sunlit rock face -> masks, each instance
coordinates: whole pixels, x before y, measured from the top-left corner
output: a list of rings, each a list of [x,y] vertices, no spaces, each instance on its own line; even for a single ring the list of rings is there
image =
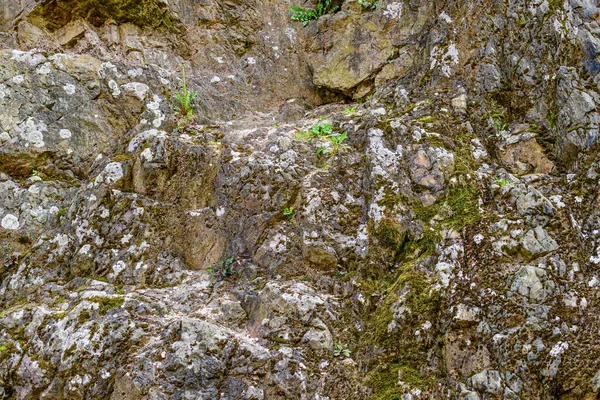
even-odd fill
[[[574,0],[482,3],[475,1],[333,1],[324,15],[304,23],[292,20],[291,7],[318,7],[311,3],[260,1],[107,1],[7,0],[0,8],[0,399],[488,399],[595,399],[600,389],[598,300],[600,252],[597,185],[600,174],[598,155],[599,11],[595,2]],[[182,116],[184,86],[195,95],[188,118]]]

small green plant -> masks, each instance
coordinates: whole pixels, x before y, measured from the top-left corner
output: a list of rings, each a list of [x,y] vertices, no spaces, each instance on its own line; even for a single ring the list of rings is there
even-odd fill
[[[292,224],[294,221],[294,207],[285,207],[283,213],[284,216],[289,217],[289,220]]]
[[[508,130],[508,125],[504,120],[504,115],[502,114],[494,114],[493,113],[492,118],[497,129],[495,133],[495,134],[489,136],[492,137],[496,137],[500,136],[503,132]]]
[[[549,127],[552,129],[556,127],[558,116],[556,112],[552,110],[550,110],[547,115],[547,119]]]
[[[363,9],[368,10],[375,10],[378,6],[378,1],[370,0],[358,0],[358,3],[361,5]]]
[[[340,150],[345,147],[347,147],[347,143],[344,143],[347,138],[347,132],[343,132],[342,134],[333,134],[329,135],[326,139],[332,144],[333,150],[334,153]]]
[[[186,77],[185,70],[185,66],[182,62],[182,72],[183,82],[182,91],[174,94],[174,98],[175,97],[179,103],[178,105],[173,105],[183,119],[190,122],[194,120],[193,107],[193,102],[197,96],[198,92],[188,90]]]
[[[329,135],[333,132],[332,125],[327,123],[318,123],[313,125],[309,131],[302,131],[298,132],[297,137],[310,140],[312,139]]]
[[[339,133],[334,133],[333,130],[332,125],[328,123],[317,123],[312,126],[311,130],[307,131],[300,131],[296,134],[296,138],[310,140],[317,138],[321,138],[327,141],[331,144],[331,149],[325,147],[321,147],[317,150],[316,155],[319,156],[327,152],[331,152],[335,153],[348,145],[345,142],[348,136],[347,132]]]
[[[207,271],[216,277],[218,281],[220,281],[234,274],[235,272],[232,266],[235,260],[233,257],[224,260],[220,260],[218,264],[214,267]]]
[[[315,20],[324,15],[331,12],[334,12],[338,7],[331,7],[331,0],[317,0],[317,4],[315,8],[311,8],[293,7],[289,9],[292,13],[291,20],[298,21],[302,22],[303,26],[307,26],[310,21]]]
[[[344,112],[345,115],[351,115],[355,113],[357,109],[357,106],[353,106],[355,107],[349,107],[345,108],[343,112]]]
[[[314,125],[311,129],[310,134],[314,137],[318,137],[330,135],[333,132],[332,125],[327,123],[319,123]]]
[[[498,178],[497,176],[495,179],[496,184],[500,186],[500,187],[504,187],[510,185],[511,182],[503,178]]]
[[[33,176],[31,177],[35,177],[39,176],[39,171],[37,169],[33,169],[31,175]]]
[[[346,344],[341,345],[343,344],[336,343],[334,346],[333,351],[333,355],[336,357],[344,356],[345,357],[350,357],[351,353],[351,352],[348,345]]]

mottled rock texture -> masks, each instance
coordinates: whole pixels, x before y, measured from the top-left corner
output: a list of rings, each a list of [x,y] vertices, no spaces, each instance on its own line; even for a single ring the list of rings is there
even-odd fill
[[[600,10],[592,0],[430,1],[379,1],[375,7],[364,7],[354,0],[333,1],[336,10],[304,25],[290,20],[290,7],[316,4],[281,1],[230,0],[58,1],[5,0],[0,8],[0,399],[321,399],[596,399],[600,392],[600,219],[598,131],[600,122]],[[174,94],[183,87],[182,63],[191,89],[199,92],[194,104],[195,120],[184,121],[176,111]]]

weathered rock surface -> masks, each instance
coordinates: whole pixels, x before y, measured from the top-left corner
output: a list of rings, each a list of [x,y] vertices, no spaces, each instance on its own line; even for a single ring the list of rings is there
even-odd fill
[[[245,1],[8,1],[0,13],[0,282],[0,398],[11,399],[485,399],[594,399],[600,392],[599,288],[600,241],[598,133],[600,14],[596,3],[584,0],[487,2],[380,1],[373,10],[349,0],[335,3],[340,9],[306,25],[289,20],[289,7],[298,3]],[[198,92],[195,121],[184,124],[174,109],[174,95],[182,86],[181,63],[186,65],[189,86]],[[349,138],[341,143],[304,133],[324,123]]]

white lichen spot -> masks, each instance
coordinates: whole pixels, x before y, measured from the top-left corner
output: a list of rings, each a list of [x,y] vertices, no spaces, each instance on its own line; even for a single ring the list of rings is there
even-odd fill
[[[29,117],[25,122],[21,124],[16,128],[20,135],[22,139],[27,140],[26,148],[29,144],[33,144],[34,147],[39,148],[44,146],[44,139],[43,132],[47,131],[47,127],[42,121],[36,124],[33,118]]]
[[[437,45],[432,48],[431,53],[431,62],[430,69],[434,69],[439,65],[441,65],[441,72],[443,76],[449,77],[452,75],[452,71],[454,66],[458,65],[459,61],[459,55],[458,50],[454,42],[450,42],[445,52]]]
[[[392,19],[397,19],[401,18],[402,14],[402,7],[403,7],[402,3],[394,2],[395,3],[388,4],[386,8],[383,13],[384,16],[389,18]]]
[[[72,134],[70,130],[66,129],[60,129],[59,134],[60,137],[64,139],[68,139],[71,138]]]
[[[126,94],[134,96],[141,100],[144,100],[150,88],[145,84],[138,82],[132,82],[121,86],[121,87],[125,92]]]
[[[101,174],[100,173],[94,182],[97,184],[104,182],[108,184],[114,183],[120,180],[124,175],[121,163],[117,162],[112,162],[107,165],[104,169]]]
[[[131,69],[127,71],[128,76],[134,78],[143,75],[143,70],[140,68],[134,68],[136,69]]]
[[[71,85],[70,83],[63,86],[63,90],[69,95],[74,95],[76,90],[76,88],[72,83]]]
[[[118,262],[114,264],[112,268],[113,271],[110,275],[109,273],[109,277],[114,279],[115,278],[124,270],[128,267],[127,266],[122,260],[119,260]]]
[[[66,235],[62,234],[58,234],[51,242],[56,243],[61,247],[67,246],[70,241],[70,238]]]
[[[247,62],[250,65],[255,65],[256,63],[256,59],[253,57],[248,57]]]
[[[225,208],[223,207],[219,207],[216,209],[216,213],[217,217],[220,217],[224,215],[225,213]]]
[[[550,196],[550,200],[558,207],[556,208],[563,208],[567,205],[563,202],[562,201],[562,196],[560,195],[552,195],[554,196]]]
[[[131,234],[127,234],[122,237],[121,242],[122,244],[126,244],[130,242],[133,237],[133,235]]]
[[[11,59],[15,60],[19,62],[27,63],[31,66],[37,66],[42,62],[46,61],[46,57],[40,53],[36,53],[32,51],[25,52],[18,50],[12,50],[12,54]]]
[[[476,234],[478,235],[475,235],[473,239],[476,244],[480,244],[483,240],[484,239],[484,235],[480,234]]]
[[[88,255],[91,248],[91,245],[87,244],[81,247],[78,253],[82,255]]]
[[[19,84],[23,83],[25,79],[23,75],[17,75],[12,78],[13,83],[18,84]]]
[[[3,218],[1,222],[1,225],[4,229],[9,230],[18,230],[19,228],[19,221],[17,217],[12,214],[8,214],[3,217]]]
[[[371,115],[376,116],[384,116],[386,115],[386,111],[384,107],[378,107],[380,108],[373,109],[370,111]]]
[[[568,343],[566,342],[558,342],[550,351],[550,356],[553,357],[557,357],[564,353],[569,347]]]
[[[109,62],[105,62],[103,63],[102,63],[100,68],[98,71],[99,76],[102,78],[106,78],[107,74],[107,70],[118,76],[118,71],[115,65]]]
[[[154,156],[154,155],[150,148],[147,148],[139,155],[148,162],[150,162],[153,160]]]
[[[212,83],[216,83],[221,81],[221,79],[217,76],[213,76],[213,77],[210,82]]]
[[[162,131],[158,131],[157,129],[151,129],[146,131],[145,131],[138,134],[132,139],[128,145],[128,151],[132,153],[137,151],[138,147],[147,140],[154,137],[163,138],[166,136],[166,132]]]
[[[152,123],[155,128],[159,128],[162,124],[162,123],[165,119],[165,115],[163,113],[160,109],[160,105],[161,101],[160,97],[156,95],[154,95],[152,101],[147,103],[147,108],[153,112],[156,118],[154,119]]]
[[[50,63],[46,63],[36,69],[36,73],[40,75],[47,75],[51,72]]]
[[[287,251],[287,246],[288,240],[287,236],[284,235],[280,233],[277,233],[271,240],[269,243],[269,247],[276,253],[281,253]]]
[[[112,95],[115,97],[119,96],[121,93],[119,86],[116,81],[112,80],[111,79],[108,83],[109,88],[112,90]]]
[[[439,19],[443,21],[444,21],[449,24],[453,22],[452,18],[444,11],[441,11],[443,12],[439,15]]]

